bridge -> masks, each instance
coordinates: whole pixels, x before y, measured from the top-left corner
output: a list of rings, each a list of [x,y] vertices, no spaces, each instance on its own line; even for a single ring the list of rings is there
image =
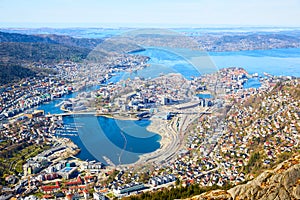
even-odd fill
[[[51,116],[60,116],[64,117],[64,116],[81,115],[93,115],[102,116],[111,115],[120,114],[120,112],[104,113],[97,113],[96,111],[92,111],[90,112],[66,112],[58,114],[51,114]],[[212,114],[212,112],[206,111],[202,112],[169,112],[172,114],[190,114],[188,115],[197,114]],[[130,113],[127,113],[125,114],[134,115],[139,113],[128,112]]]
[[[172,112],[170,113],[177,114],[192,114],[190,115],[195,114],[212,114],[212,112],[211,112],[205,111],[207,112]]]
[[[51,114],[51,116],[63,116],[61,117],[65,116],[78,115],[96,115],[96,112],[94,111],[92,112],[66,112],[58,114]]]
[[[79,115],[89,115],[104,116],[110,116],[110,115],[112,116],[116,114],[121,114],[120,113],[121,112],[117,112],[103,113],[101,113],[94,111],[87,112],[89,111],[85,112],[66,112],[58,114],[51,114],[51,116],[64,116]],[[122,114],[125,114],[132,115],[139,114],[135,112],[129,112],[127,113],[121,113]]]

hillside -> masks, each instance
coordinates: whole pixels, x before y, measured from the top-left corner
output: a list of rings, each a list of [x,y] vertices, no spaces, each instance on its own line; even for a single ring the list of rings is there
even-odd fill
[[[25,77],[34,76],[38,73],[38,69],[32,68],[28,68],[31,64],[36,63],[50,64],[54,64],[62,60],[80,61],[86,57],[90,51],[89,49],[81,48],[78,47],[76,48],[65,46],[58,44],[37,43],[9,42],[2,42],[0,45],[0,85],[9,83],[13,81],[17,81]]]
[[[228,119],[229,131],[222,141],[222,146],[231,145],[230,150],[236,152],[235,156],[231,155],[224,151],[224,156],[227,156],[232,162],[242,160],[238,155],[240,147],[244,146],[249,148],[247,152],[251,155],[249,161],[239,169],[248,176],[250,181],[246,184],[242,184],[234,187],[228,190],[215,190],[196,196],[190,199],[208,200],[207,199],[215,200],[224,199],[258,199],[262,200],[281,199],[300,199],[300,174],[299,135],[299,108],[300,98],[299,79],[292,81],[288,81],[278,82],[271,90],[253,96],[242,102],[238,102],[231,110],[228,114]],[[231,141],[225,138],[230,133],[236,139]],[[251,180],[250,175],[255,179]]]
[[[69,60],[78,61],[83,59],[87,56],[90,51],[89,49],[84,48],[64,46],[59,44],[36,43],[14,42],[2,42],[0,45],[0,61],[4,64],[13,64],[21,66],[25,64],[29,64],[33,62],[39,62],[48,64],[52,64],[60,61],[61,60]]]
[[[0,30],[0,42],[12,42],[33,43],[39,43],[54,44],[58,44],[66,46],[78,47],[92,49],[94,48],[104,40],[100,39],[96,39],[80,38],[74,38],[69,36],[61,35],[50,34],[48,35],[42,34],[44,35],[30,35],[15,33],[11,33],[1,32]]]
[[[6,84],[30,76],[34,76],[38,73],[37,69],[27,67],[34,63],[55,64],[62,60],[80,61],[86,58],[92,49],[103,41],[99,39],[85,39],[73,38],[68,36],[50,35],[30,35],[14,33],[10,33],[0,32],[0,84]]]
[[[38,73],[34,71],[34,70],[19,66],[11,65],[6,65],[0,64],[0,69],[1,67],[0,74],[0,85],[9,83],[13,80],[17,81],[23,78],[35,76]]]
[[[0,63],[3,65],[25,65],[29,63],[36,62],[40,62],[48,64],[52,64],[57,62],[61,60],[66,60],[79,61],[86,58],[89,52],[103,41],[100,39],[96,39],[74,38],[68,36],[52,35],[30,35],[14,33],[10,33],[0,32]]]
[[[131,200],[146,199],[175,199],[186,198],[194,196],[193,200],[197,199],[206,200],[234,199],[238,200],[245,199],[300,199],[300,151],[299,146],[300,116],[300,94],[299,79],[280,79],[266,81],[264,84],[268,85],[267,89],[261,89],[260,92],[253,94],[243,100],[236,101],[231,107],[226,117],[226,126],[223,133],[219,138],[214,150],[217,155],[213,160],[219,163],[218,167],[206,174],[202,172],[203,180],[198,181],[195,175],[191,180],[195,183],[189,185],[185,183],[186,187],[181,186],[173,188],[143,193],[139,195],[126,198]],[[196,174],[196,171],[190,166],[189,172]],[[190,156],[197,159],[196,154],[190,152]],[[212,184],[204,184],[203,179]],[[202,120],[205,124],[208,121]]]
[[[253,180],[247,183],[248,184],[239,185],[228,190],[216,190],[205,193],[194,197],[189,199],[190,200],[232,200],[243,199],[245,200],[250,199],[271,200],[275,199],[282,200],[296,199],[300,199],[300,156],[298,155],[278,165],[275,169],[266,171]]]

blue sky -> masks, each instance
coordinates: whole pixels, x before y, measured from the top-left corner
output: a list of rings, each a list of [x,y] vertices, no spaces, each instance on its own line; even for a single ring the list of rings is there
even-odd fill
[[[149,24],[164,25],[184,25],[188,26],[197,25],[205,25],[209,26],[224,25],[246,26],[250,25],[263,26],[300,26],[300,0],[201,0],[105,0],[0,0],[0,24],[5,26],[14,25],[19,25],[33,23],[43,25],[60,23],[69,26],[75,25],[84,26],[84,24],[116,24],[123,25],[134,24],[145,25]]]

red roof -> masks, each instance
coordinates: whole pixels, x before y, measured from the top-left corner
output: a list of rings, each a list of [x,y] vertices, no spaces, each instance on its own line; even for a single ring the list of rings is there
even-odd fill
[[[61,187],[56,185],[55,185],[53,186],[43,186],[40,188],[44,191],[53,191],[54,189],[58,189]]]
[[[84,178],[85,180],[89,179],[93,179],[95,177],[93,176],[89,175],[91,176],[85,176]]]
[[[101,193],[105,193],[108,192],[108,188],[107,188],[100,190]]]
[[[194,183],[194,179],[192,179],[187,181],[192,184]]]
[[[66,197],[68,199],[72,199],[73,195],[74,194],[67,194]]]
[[[56,181],[56,185],[51,185],[41,186],[41,189],[44,191],[51,191],[55,189],[59,189],[60,187],[59,183],[60,182]]]
[[[66,185],[77,185],[82,184],[82,180],[80,176],[78,176],[76,181],[71,181],[66,183]]]
[[[51,195],[43,195],[43,198],[49,199],[47,198],[53,198],[53,196]]]

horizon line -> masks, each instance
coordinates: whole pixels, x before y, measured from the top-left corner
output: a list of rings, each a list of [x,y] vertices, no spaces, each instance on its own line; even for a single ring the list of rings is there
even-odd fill
[[[7,22],[0,22],[0,28],[5,28],[10,29],[17,28],[27,28],[31,29],[40,28],[58,29],[69,28],[116,28],[114,29],[121,28],[300,28],[300,25],[254,25],[248,24],[250,25],[230,24],[184,24],[162,23],[63,23],[65,22],[59,23],[51,22],[47,23],[27,22],[29,23]]]

